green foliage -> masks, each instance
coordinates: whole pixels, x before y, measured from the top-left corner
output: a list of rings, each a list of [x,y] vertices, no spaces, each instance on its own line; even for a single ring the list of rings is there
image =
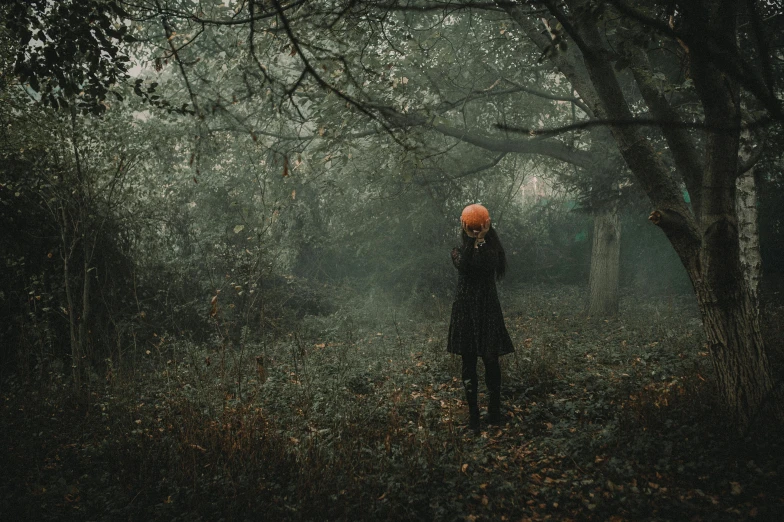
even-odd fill
[[[113,86],[127,77],[130,60],[122,45],[132,40],[129,34],[128,16],[117,1],[90,0],[86,1],[59,1],[54,5],[46,0],[15,1],[3,2],[2,10],[4,26],[16,54],[14,73],[21,83],[37,95],[43,104],[55,108],[66,108],[70,105],[85,113],[102,114],[106,109],[107,96]]]

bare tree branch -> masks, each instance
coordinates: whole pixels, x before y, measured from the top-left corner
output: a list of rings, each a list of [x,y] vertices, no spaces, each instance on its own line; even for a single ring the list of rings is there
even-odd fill
[[[453,174],[444,173],[444,177],[437,179],[429,179],[423,176],[423,179],[417,181],[418,184],[432,183],[453,181],[459,179],[467,177],[489,170],[498,165],[507,154],[505,151],[494,158],[494,159],[489,162],[479,165],[470,169]],[[443,173],[443,169],[440,169]]]
[[[673,158],[674,163],[690,194],[693,208],[698,209],[701,203],[700,195],[703,165],[701,159],[698,154],[695,141],[687,131],[688,127],[681,117],[672,107],[655,84],[653,77],[653,71],[647,54],[642,48],[632,45],[629,50],[630,68],[642,96],[655,120],[660,122],[659,127],[667,143]]]
[[[512,126],[500,123],[496,124],[496,128],[506,131],[533,136],[553,136],[576,130],[580,130],[606,126],[619,127],[655,127],[679,129],[691,129],[708,131],[716,133],[733,133],[742,128],[756,129],[768,126],[771,122],[771,118],[765,117],[747,124],[725,125],[712,125],[701,122],[688,122],[654,118],[634,117],[625,119],[591,119],[553,128],[541,128],[537,129]]]
[[[174,45],[172,38],[174,33],[166,17],[165,16],[161,18],[164,29],[166,38],[171,50],[180,70],[196,114],[200,118],[203,116],[199,107],[198,101],[182,62],[177,49]],[[160,13],[161,7],[159,1],[157,0],[155,2]]]
[[[492,97],[496,97],[523,92],[545,99],[557,101],[564,101],[573,103],[586,113],[590,111],[583,101],[572,96],[563,96],[554,94],[524,86],[505,77],[502,81],[507,82],[515,87],[496,91],[495,84],[486,89],[480,90],[473,90],[465,96],[456,100],[444,103],[446,111],[474,100]]]
[[[442,124],[434,123],[429,126],[435,130],[443,134],[484,149],[491,151],[510,153],[539,154],[561,160],[579,167],[587,168],[592,165],[594,156],[589,152],[577,149],[573,149],[558,141],[495,139],[475,133],[471,133],[464,129],[458,129]]]
[[[202,24],[227,26],[251,24],[257,21],[273,18],[279,14],[275,11],[265,12],[259,15],[254,14],[254,3],[256,2],[250,1],[250,16],[247,18],[227,20],[209,19],[199,17],[195,15],[190,15],[189,18],[195,22]],[[284,11],[288,11],[303,5],[307,4],[310,0],[296,0],[281,8]]]
[[[299,57],[303,65],[303,69],[302,73],[292,88],[290,88],[287,93],[290,98],[296,89],[304,78],[309,75],[316,81],[318,85],[334,94],[356,108],[372,120],[377,121],[390,135],[397,143],[405,148],[410,148],[406,144],[399,140],[390,127],[375,114],[368,109],[369,105],[360,102],[342,91],[328,82],[317,72],[303,52],[299,40],[294,33],[288,19],[283,11],[279,0],[271,0],[278,14],[280,20],[291,43]]]

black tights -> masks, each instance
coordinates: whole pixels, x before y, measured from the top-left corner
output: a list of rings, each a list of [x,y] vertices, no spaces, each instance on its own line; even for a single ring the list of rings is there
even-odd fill
[[[478,356],[475,354],[462,354],[462,378],[465,388],[467,401],[471,409],[477,409],[478,378],[477,375],[477,362]],[[485,368],[485,380],[490,396],[491,405],[495,406],[500,399],[501,383],[501,372],[498,356],[482,356]]]

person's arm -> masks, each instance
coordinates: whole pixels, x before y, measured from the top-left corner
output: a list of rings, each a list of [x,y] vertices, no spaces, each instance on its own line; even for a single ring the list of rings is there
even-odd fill
[[[453,249],[453,262],[458,269],[462,271],[481,272],[492,272],[496,269],[497,257],[496,253],[486,247],[484,238],[490,227],[490,222],[487,222],[480,231],[473,231],[464,225],[463,228],[468,236],[474,238],[474,242],[460,249]]]
[[[479,232],[468,234],[475,238],[474,249],[479,249],[485,242],[484,238],[490,228],[490,221],[488,220]]]
[[[480,230],[474,230],[469,227],[466,223],[462,223],[463,230],[469,237],[474,238],[474,248],[477,248],[485,242],[484,237],[488,233],[491,224],[490,219],[484,224]]]
[[[451,257],[453,264],[458,270],[461,268],[462,256],[461,249],[458,247],[456,247],[452,249],[451,253]]]

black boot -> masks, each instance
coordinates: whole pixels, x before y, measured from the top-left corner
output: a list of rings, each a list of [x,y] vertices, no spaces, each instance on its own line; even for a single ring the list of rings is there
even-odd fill
[[[472,404],[474,405],[469,405],[469,428],[473,433],[478,435],[480,432],[480,417],[479,410],[477,404]]]
[[[498,391],[490,391],[489,398],[488,413],[486,417],[486,422],[489,424],[500,424],[502,421],[500,406],[500,390]]]
[[[476,434],[478,434],[480,430],[480,415],[478,405],[477,388],[477,384],[476,380],[472,380],[464,380],[464,385],[466,398],[469,408],[469,428]]]
[[[462,358],[462,379],[464,386],[466,397],[466,401],[469,407],[469,428],[475,434],[479,434],[480,428],[480,418],[478,404],[478,381],[476,371],[476,363],[477,359],[475,354],[464,354]]]
[[[500,424],[502,420],[500,404],[501,394],[501,373],[499,361],[497,356],[488,356],[483,358],[486,372],[485,377],[489,395],[488,412],[485,421],[489,424]]]

